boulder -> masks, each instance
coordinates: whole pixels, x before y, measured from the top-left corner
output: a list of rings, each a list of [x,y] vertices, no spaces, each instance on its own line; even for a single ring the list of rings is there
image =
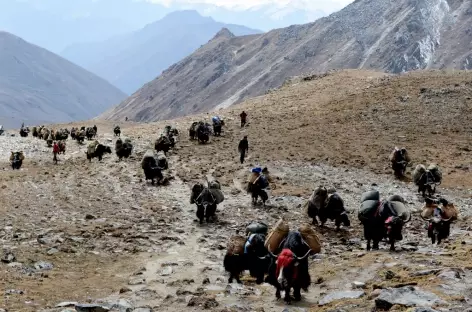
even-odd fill
[[[407,307],[411,307],[420,306],[429,307],[438,304],[445,303],[438,296],[432,293],[424,291],[418,288],[407,286],[408,287],[397,288],[393,288],[383,289],[380,294],[375,301],[376,307],[379,309],[388,310],[394,305],[398,305]]]

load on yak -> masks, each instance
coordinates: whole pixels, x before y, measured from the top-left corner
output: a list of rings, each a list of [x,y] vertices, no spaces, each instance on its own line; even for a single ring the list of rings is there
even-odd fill
[[[223,262],[225,270],[230,274],[228,281],[231,284],[234,278],[239,283],[241,283],[240,277],[243,272],[247,270],[249,271],[251,276],[255,278],[258,285],[263,283],[265,274],[268,273],[268,269],[270,262],[270,256],[266,247],[265,246],[265,241],[268,229],[266,223],[254,221],[246,227],[246,236],[236,235],[231,237],[227,246],[227,251]]]
[[[146,181],[150,179],[153,186],[155,184],[155,180],[160,185],[167,184],[169,178],[165,178],[162,171],[166,169],[159,164],[158,154],[153,150],[147,150],[143,157],[141,164],[142,168],[144,171]]]
[[[166,155],[172,147],[173,145],[171,141],[167,135],[161,134],[161,135],[155,142],[155,148],[156,152],[158,152],[162,151]]]
[[[257,204],[259,197],[261,200],[264,207],[268,198],[267,189],[269,186],[269,181],[268,172],[266,168],[263,169],[259,167],[251,169],[251,174],[249,177],[246,191],[251,194],[252,201],[253,205]]]
[[[341,224],[347,227],[351,226],[347,210],[345,209],[344,202],[338,193],[334,190],[330,192],[323,186],[319,186],[314,191],[305,205],[308,216],[313,219],[313,225],[318,225],[317,217],[319,218],[322,227],[328,220],[334,220],[338,231],[340,228]]]
[[[429,197],[431,197],[435,194],[437,185],[440,185],[442,181],[442,173],[438,165],[434,164],[431,164],[427,167],[419,163],[416,167],[412,175],[414,183],[418,186],[418,193],[421,193],[424,198],[427,192]]]
[[[436,199],[426,198],[425,203],[420,214],[423,219],[428,222],[428,231],[427,229],[428,236],[431,240],[432,244],[440,244],[442,240],[448,238],[450,234],[450,226],[453,221],[457,220],[459,214],[458,210],[454,205],[454,204],[448,201],[444,198]]]
[[[191,191],[190,204],[194,204],[197,206],[197,210],[196,215],[199,221],[202,225],[204,218],[208,224],[210,222],[210,218],[214,219],[216,217],[215,212],[216,214],[217,205],[224,201],[224,196],[221,190],[220,182],[216,181],[207,182],[208,186],[206,186],[202,183],[198,183],[193,186]]]
[[[371,241],[373,241],[372,249],[378,250],[380,241],[387,237],[390,246],[390,250],[395,251],[395,242],[403,240],[402,230],[405,224],[411,220],[411,213],[406,206],[405,201],[400,195],[393,195],[385,200],[381,200],[379,192],[374,190],[364,193],[361,197],[361,205],[358,213],[358,217],[364,228],[364,236],[367,241],[367,250],[371,250]]]
[[[390,156],[390,160],[392,168],[396,177],[400,178],[404,176],[407,166],[410,162],[411,160],[406,149],[407,148],[401,148],[395,147]]]
[[[285,290],[285,295],[284,299],[288,304],[292,300],[290,294],[292,287],[294,297],[296,301],[301,300],[301,288],[306,292],[311,283],[311,279],[308,268],[308,255],[321,252],[321,243],[319,237],[310,225],[304,224],[296,231],[290,231],[289,227],[281,218],[267,238],[265,244],[271,257],[271,262],[269,266],[269,271],[266,282],[272,285],[276,288],[276,298],[281,299],[281,290]]]
[[[224,121],[218,116],[213,116],[212,119],[213,126],[213,130],[214,136],[220,136],[222,131],[222,127],[224,126]]]
[[[18,152],[13,152],[12,150],[10,157],[10,162],[13,170],[17,169],[18,170],[21,168],[23,160],[25,159],[24,154],[22,151]]]

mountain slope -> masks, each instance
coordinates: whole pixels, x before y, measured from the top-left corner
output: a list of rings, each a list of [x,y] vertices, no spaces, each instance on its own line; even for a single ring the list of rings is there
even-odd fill
[[[223,27],[227,27],[237,35],[243,35],[261,32],[237,25],[228,25],[214,21],[212,18],[199,15],[196,11],[178,11],[170,14],[158,21],[149,25],[138,31],[111,39],[101,43],[73,45],[63,52],[62,56],[106,79],[122,90],[130,94],[136,91],[146,83],[158,76],[167,67],[187,56],[203,44],[207,42]]]
[[[6,32],[0,32],[0,117],[0,124],[7,126],[19,126],[22,120],[28,123],[70,121],[86,119],[101,113],[114,104],[118,103],[125,98],[125,94],[105,81],[89,72],[46,50],[28,43],[22,39]]]
[[[325,18],[320,19],[313,23],[276,30],[261,35],[242,37],[221,37],[215,39],[166,71],[117,107],[104,114],[104,118],[113,119],[125,116],[135,120],[146,121],[169,118],[231,105],[249,97],[260,95],[272,88],[280,86],[289,77],[311,72],[321,72],[338,68],[354,68],[375,69],[394,73],[427,68],[451,68],[464,69],[472,67],[472,33],[469,26],[472,21],[471,0],[448,1],[444,0],[397,1],[379,0],[357,0],[346,8]]]

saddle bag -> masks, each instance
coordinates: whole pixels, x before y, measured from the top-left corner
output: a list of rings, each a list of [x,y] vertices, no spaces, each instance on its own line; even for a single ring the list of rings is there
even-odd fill
[[[288,235],[289,231],[289,227],[287,223],[282,219],[280,219],[276,224],[275,226],[268,236],[265,242],[265,246],[270,252],[274,253],[278,248],[280,244],[287,235]]]
[[[321,242],[319,237],[315,230],[309,225],[307,224],[302,224],[299,229],[299,231],[302,237],[308,245],[314,254],[315,253],[319,253],[321,250]]]

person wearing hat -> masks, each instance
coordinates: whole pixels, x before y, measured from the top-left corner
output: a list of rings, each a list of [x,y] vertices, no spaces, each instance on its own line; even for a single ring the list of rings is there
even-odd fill
[[[245,159],[246,154],[248,151],[248,143],[247,136],[244,136],[244,137],[240,142],[238,146],[238,150],[240,154],[240,160],[241,164],[243,164]]]

